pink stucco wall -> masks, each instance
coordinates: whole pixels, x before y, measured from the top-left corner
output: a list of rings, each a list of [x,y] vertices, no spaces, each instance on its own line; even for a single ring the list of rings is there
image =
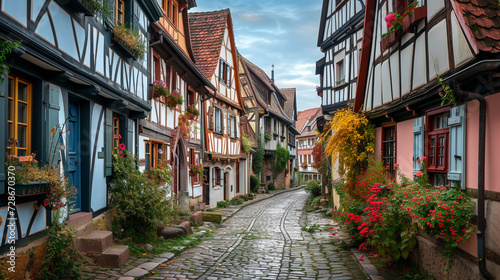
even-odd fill
[[[500,108],[500,94],[496,94],[486,97],[487,104],[486,121],[486,137],[485,141],[486,145],[485,168],[485,189],[491,191],[500,192],[500,181],[497,176],[500,169],[500,147],[499,143],[500,135],[500,115],[497,110]],[[466,124],[467,128],[466,137],[466,187],[477,189],[478,163],[478,137],[479,129],[478,125],[479,119],[479,101],[472,101],[467,103],[467,109]]]
[[[411,179],[413,176],[413,125],[414,120],[412,119],[406,121],[398,122],[396,129],[396,140],[397,146],[396,150],[397,156],[396,162],[397,162],[400,170],[406,177]]]
[[[377,127],[375,130],[375,146],[374,151],[375,155],[374,156],[376,161],[380,161],[381,159],[381,153],[382,129],[381,127]]]

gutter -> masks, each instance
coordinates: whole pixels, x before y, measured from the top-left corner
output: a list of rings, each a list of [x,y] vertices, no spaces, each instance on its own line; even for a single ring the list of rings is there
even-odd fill
[[[485,207],[485,162],[486,110],[487,103],[483,95],[473,92],[468,92],[462,91],[459,82],[455,89],[458,95],[467,101],[478,100],[480,106],[479,117],[478,150],[478,181],[477,185],[478,189],[477,203],[478,219],[477,243],[478,267],[481,274],[486,280],[493,280],[494,278],[486,268],[485,245],[485,232],[486,228]],[[443,81],[447,81],[452,79],[461,80],[465,77],[469,77],[481,72],[494,70],[500,67],[500,60],[483,60],[472,65],[467,68],[448,77]]]

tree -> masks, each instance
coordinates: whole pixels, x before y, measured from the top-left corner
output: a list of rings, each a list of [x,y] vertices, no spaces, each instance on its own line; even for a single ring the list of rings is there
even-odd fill
[[[283,172],[286,168],[288,163],[290,154],[288,149],[281,147],[280,142],[279,144],[278,142],[276,151],[274,154],[273,159],[271,165],[271,169],[273,177],[273,184],[278,175]]]

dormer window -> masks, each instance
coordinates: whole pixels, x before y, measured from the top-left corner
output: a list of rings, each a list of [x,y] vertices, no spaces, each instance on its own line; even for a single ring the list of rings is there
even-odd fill
[[[225,83],[226,85],[230,87],[231,85],[231,67],[228,63],[221,59],[220,58],[219,65],[219,80]]]

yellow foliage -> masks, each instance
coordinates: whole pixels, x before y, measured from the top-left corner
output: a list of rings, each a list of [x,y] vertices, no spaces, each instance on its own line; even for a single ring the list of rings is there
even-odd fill
[[[332,120],[326,126],[325,130],[320,136],[326,143],[324,152],[327,157],[332,157],[332,163],[339,159],[339,173],[343,176],[350,170],[358,172],[352,169],[360,169],[367,160],[369,156],[374,154],[374,127],[363,114],[354,112],[352,106],[336,112]]]

